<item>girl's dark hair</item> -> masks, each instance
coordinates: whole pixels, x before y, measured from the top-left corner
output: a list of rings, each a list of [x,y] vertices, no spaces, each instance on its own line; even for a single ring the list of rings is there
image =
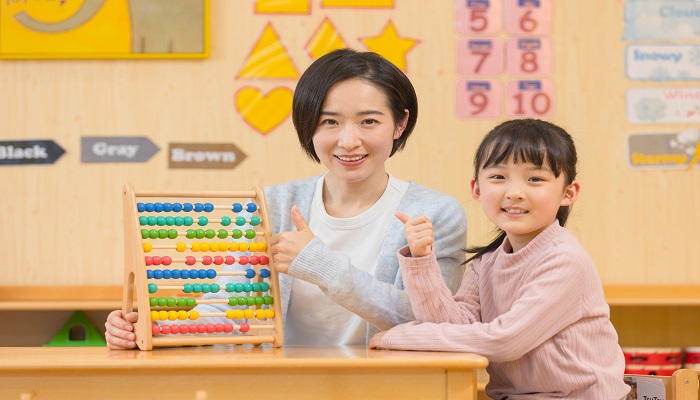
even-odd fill
[[[535,119],[518,119],[505,122],[497,126],[487,134],[477,149],[474,161],[474,178],[477,179],[480,171],[484,168],[506,162],[512,157],[515,163],[527,162],[541,167],[546,163],[556,177],[563,173],[566,185],[572,184],[577,174],[577,153],[572,137],[563,129],[551,123]],[[480,257],[484,254],[494,251],[501,245],[506,236],[505,232],[497,228],[497,236],[489,245],[466,248],[467,253],[475,253],[467,262]],[[572,206],[561,206],[558,211],[556,216],[561,226],[565,225]]]
[[[351,79],[361,79],[380,89],[385,95],[395,123],[405,118],[405,109],[409,112],[407,125],[401,136],[394,141],[390,156],[404,147],[407,140],[415,126],[418,113],[417,98],[413,85],[403,72],[393,64],[376,53],[368,52],[360,52],[350,49],[341,49],[330,52],[314,61],[302,75],[296,87],[293,98],[292,119],[302,148],[315,162],[321,162],[314,149],[312,139],[318,125],[323,104],[329,90],[337,83]]]

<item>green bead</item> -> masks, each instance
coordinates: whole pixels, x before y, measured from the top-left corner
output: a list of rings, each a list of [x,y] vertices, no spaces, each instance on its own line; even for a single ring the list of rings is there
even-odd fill
[[[193,283],[192,288],[193,293],[201,293],[202,291],[202,285],[200,284],[194,284]]]
[[[193,290],[193,285],[191,284],[184,284],[183,292],[186,293],[191,293]]]
[[[186,300],[188,299],[182,298],[178,298],[176,302],[177,306],[180,307],[185,307],[186,305]]]
[[[178,237],[178,231],[174,229],[172,229],[168,231],[168,238],[170,239],[174,239]]]
[[[228,305],[231,306],[237,306],[238,304],[237,298],[232,296],[228,298]]]
[[[227,216],[223,216],[221,219],[221,225],[224,226],[229,226],[231,223],[231,218]]]
[[[237,217],[236,218],[235,223],[238,227],[239,226],[245,225],[246,221],[245,217],[239,216]]]
[[[216,232],[212,229],[208,229],[205,231],[205,235],[207,239],[211,239],[215,237],[216,237]]]
[[[198,219],[198,225],[201,226],[206,226],[208,223],[208,218],[203,216],[200,216]]]
[[[262,282],[261,285],[261,291],[265,292],[269,290],[270,288],[269,284],[266,282]]]
[[[156,293],[157,291],[157,285],[152,283],[150,284],[148,284],[148,289],[149,293]]]
[[[171,297],[166,299],[167,301],[167,306],[170,307],[174,307],[176,304],[176,299]]]
[[[179,217],[175,217],[174,225],[175,224],[177,226],[182,226],[184,224],[184,220],[183,218],[178,216]]]
[[[252,291],[255,292],[260,292],[261,290],[261,284],[259,283],[252,283]]]
[[[218,232],[218,238],[223,239],[227,238],[228,236],[228,232],[224,229],[219,229]]]
[[[167,305],[167,301],[166,298],[158,298],[158,306],[161,307],[165,307]]]
[[[255,300],[255,305],[260,306],[264,304],[264,301],[262,296],[256,296],[254,300]]]
[[[157,239],[158,237],[158,230],[153,229],[149,231],[149,237],[152,239]]]
[[[157,217],[157,225],[160,226],[164,226],[166,222],[165,217],[164,217],[160,216],[162,217]]]
[[[246,305],[251,306],[255,305],[255,298],[253,297],[247,297],[246,300]]]
[[[155,226],[157,223],[157,218],[153,216],[149,217],[148,218],[148,225],[151,226]]]
[[[196,235],[197,239],[203,239],[205,236],[205,231],[202,229],[197,229],[196,231]]]
[[[260,224],[261,222],[261,221],[260,217],[256,216],[252,216],[250,219],[250,223],[252,226],[256,226]]]
[[[185,226],[191,226],[194,222],[193,218],[189,216],[185,216],[183,220]]]
[[[274,301],[272,296],[266,295],[267,296],[263,296],[264,304],[269,305],[273,304]]]
[[[221,289],[220,285],[215,283],[214,283],[210,285],[212,294],[213,293],[218,293]]]
[[[192,239],[196,237],[196,231],[193,229],[188,229],[186,232],[186,236],[188,239]]]
[[[146,239],[149,238],[149,230],[147,229],[142,229],[141,232],[142,239]]]
[[[143,226],[148,224],[148,218],[145,216],[140,216],[139,218],[139,222],[141,226]]]
[[[187,298],[186,301],[186,306],[188,307],[192,307],[196,305],[196,299],[192,298]]]
[[[245,237],[248,239],[252,239],[256,237],[256,234],[254,230],[252,229],[248,229],[247,231],[246,229]]]
[[[232,237],[235,239],[239,239],[243,236],[243,232],[242,231],[238,229],[234,229],[232,232]]]
[[[149,299],[149,303],[151,307],[153,307],[157,306],[157,298],[152,297],[150,298]]]
[[[237,298],[237,305],[241,306],[245,306],[246,304],[246,297],[242,296],[238,297]]]
[[[171,226],[175,225],[174,224],[174,217],[169,216],[167,217],[166,218],[166,225]]]
[[[160,239],[164,239],[168,237],[168,230],[164,229],[160,229],[158,232],[159,237]]]

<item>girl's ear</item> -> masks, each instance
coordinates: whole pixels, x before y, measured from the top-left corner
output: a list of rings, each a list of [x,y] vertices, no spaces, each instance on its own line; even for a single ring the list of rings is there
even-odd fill
[[[578,198],[580,191],[580,185],[576,180],[569,185],[565,189],[563,198],[561,202],[560,206],[568,206],[574,203]]]
[[[405,113],[404,118],[400,121],[397,122],[395,134],[394,133],[393,139],[395,140],[400,138],[407,125],[408,121],[409,113],[408,109],[403,110]]]
[[[476,179],[472,179],[470,184],[471,188],[471,192],[472,198],[478,201],[479,201],[480,197],[480,189],[478,183]]]

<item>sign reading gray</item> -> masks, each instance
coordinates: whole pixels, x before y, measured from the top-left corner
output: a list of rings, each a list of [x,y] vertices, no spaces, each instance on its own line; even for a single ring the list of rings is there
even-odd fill
[[[138,162],[144,162],[149,160],[160,149],[146,137],[133,136],[135,137],[81,137],[81,162],[86,163],[115,162],[115,163]]]

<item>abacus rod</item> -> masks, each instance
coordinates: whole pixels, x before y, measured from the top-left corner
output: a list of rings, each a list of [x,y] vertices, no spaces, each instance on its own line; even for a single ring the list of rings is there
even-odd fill
[[[172,346],[195,345],[229,344],[249,344],[272,343],[275,341],[275,337],[270,335],[268,336],[241,335],[230,335],[226,336],[220,335],[215,335],[207,337],[203,336],[195,336],[181,335],[183,336],[163,337],[153,337],[152,342],[153,346]]]
[[[256,191],[240,191],[218,192],[211,191],[207,192],[179,192],[165,191],[161,192],[157,191],[135,191],[135,197],[174,197],[197,198],[243,198],[252,199],[256,198]]]

